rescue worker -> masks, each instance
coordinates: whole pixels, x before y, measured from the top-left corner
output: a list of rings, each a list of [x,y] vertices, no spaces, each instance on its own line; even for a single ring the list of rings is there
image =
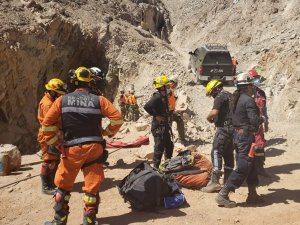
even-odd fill
[[[265,151],[264,149],[266,145],[266,141],[264,137],[264,133],[268,131],[269,127],[268,126],[268,117],[266,103],[266,96],[265,92],[258,86],[261,84],[261,77],[257,72],[252,69],[248,72],[251,78],[253,78],[253,82],[256,88],[254,95],[254,97],[256,104],[259,109],[260,115],[264,117],[265,119],[264,123],[260,125],[259,129],[255,135],[255,142],[256,146],[255,155],[255,159],[254,159],[258,174],[266,177],[270,177],[270,175],[266,172],[264,168],[265,160]]]
[[[253,152],[254,132],[257,132],[259,125],[264,122],[264,118],[259,116],[259,111],[252,96],[255,89],[250,76],[246,73],[242,73],[237,76],[236,84],[238,89],[234,92],[231,107],[232,113],[233,111],[232,121],[234,129],[234,138],[233,140],[234,146],[237,152],[237,164],[236,169],[232,172],[227,181],[216,197],[216,201],[218,205],[230,208],[232,207],[236,207],[236,202],[229,200],[229,192],[233,192],[242,185],[242,184],[246,178],[249,193],[245,203],[251,204],[255,204],[263,202],[262,197],[257,194],[256,187],[258,184],[258,178],[256,169],[253,162],[254,154]]]
[[[233,136],[232,115],[230,111],[230,102],[232,98],[232,94],[228,92],[223,89],[223,83],[217,80],[211,80],[206,87],[206,95],[214,98],[214,103],[212,109],[207,116],[207,121],[215,124],[216,128],[216,132],[214,137],[212,149],[211,154],[211,158],[213,166],[213,171],[209,182],[207,186],[201,189],[202,191],[210,193],[221,190],[221,186],[219,182],[220,177],[222,173],[222,162],[224,158],[224,182],[225,184],[234,167],[233,142]]]
[[[40,145],[42,152],[42,160],[43,160],[42,164],[40,177],[42,182],[42,192],[45,194],[53,195],[56,191],[54,183],[54,179],[60,157],[59,152],[55,152],[54,147],[46,143],[43,137],[43,131],[41,127],[38,133],[38,141]],[[55,100],[57,98],[62,95],[66,93],[65,85],[63,81],[57,78],[53,78],[45,85],[46,91],[44,95],[39,104],[38,111],[38,120],[41,126],[43,121],[46,114]]]
[[[170,76],[170,94],[168,97],[169,108],[170,116],[170,125],[172,125],[172,122],[175,121],[177,125],[178,135],[179,136],[178,141],[180,142],[184,142],[186,141],[185,136],[185,131],[184,122],[180,114],[179,114],[175,112],[176,104],[177,97],[175,91],[176,88],[178,83],[178,79],[176,76],[172,76],[171,78]]]
[[[90,70],[84,67],[78,67],[71,78],[71,82],[77,87],[75,91],[58,98],[53,104],[46,115],[42,124],[43,126],[45,139],[48,145],[53,145],[63,154],[55,178],[55,183],[58,189],[54,197],[55,201],[54,209],[55,213],[53,221],[44,223],[47,225],[56,224],[64,225],[67,224],[69,209],[68,205],[75,179],[81,169],[84,176],[84,185],[82,189],[85,194],[83,200],[85,204],[83,218],[83,225],[96,224],[96,216],[100,201],[99,192],[99,188],[104,178],[102,163],[105,162],[108,155],[105,149],[105,142],[102,136],[106,136],[111,137],[116,134],[123,122],[121,114],[105,97],[95,95],[90,92],[91,86],[93,79]],[[62,144],[58,139],[56,130],[58,129],[56,125],[61,118],[62,124],[62,128],[64,136],[64,141]],[[106,117],[111,121],[104,131],[101,127],[101,117]]]
[[[159,168],[163,153],[166,159],[170,159],[173,154],[173,150],[174,146],[171,137],[172,132],[169,123],[169,119],[168,96],[170,93],[170,82],[167,76],[162,74],[156,78],[154,82],[154,86],[157,91],[153,95],[150,100],[146,103],[144,107],[145,111],[153,117],[151,128],[151,131],[154,138],[154,155],[153,159],[154,167]]]
[[[104,73],[103,74],[102,70],[97,67],[92,67],[88,69],[92,72],[93,76],[92,89],[92,93],[100,96],[101,95],[103,96],[105,92],[105,88],[107,84]]]
[[[127,118],[127,107],[128,109],[127,96],[126,97],[125,92],[122,88],[120,91],[120,96],[118,100],[119,105],[123,118],[123,119]]]
[[[237,58],[234,56],[232,56],[233,71],[233,73],[234,77],[236,73],[236,69],[238,64]]]
[[[129,89],[129,95],[127,96],[128,112],[128,120],[137,121],[140,113],[139,111],[139,107],[137,103],[137,99],[144,96],[145,95],[137,96],[135,95],[135,91],[131,89],[130,91]]]

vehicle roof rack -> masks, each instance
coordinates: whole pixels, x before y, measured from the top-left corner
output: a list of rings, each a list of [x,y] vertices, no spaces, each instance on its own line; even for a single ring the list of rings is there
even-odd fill
[[[228,46],[223,44],[217,43],[208,43],[210,44],[205,44],[205,48],[207,48],[209,50],[228,50],[227,47]]]

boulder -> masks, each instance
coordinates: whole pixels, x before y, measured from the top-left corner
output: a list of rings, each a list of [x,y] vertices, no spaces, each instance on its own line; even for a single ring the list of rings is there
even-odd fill
[[[146,123],[136,123],[135,126],[136,130],[139,131],[144,131],[150,126]]]
[[[183,90],[179,92],[177,96],[176,104],[175,108],[175,112],[183,112],[187,110],[188,106],[188,97],[186,93]]]
[[[5,176],[9,174],[11,171],[20,169],[21,164],[21,154],[19,150],[16,146],[9,144],[0,144],[0,174],[1,176]]]

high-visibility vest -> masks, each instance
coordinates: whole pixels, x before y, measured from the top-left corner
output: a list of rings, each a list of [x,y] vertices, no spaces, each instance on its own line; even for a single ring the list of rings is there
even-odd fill
[[[173,111],[175,110],[176,102],[176,98],[175,94],[174,89],[170,89],[170,96],[168,96],[168,99],[169,111]]]
[[[62,128],[64,132],[64,145],[67,146],[75,145],[86,142],[100,142],[102,139],[101,129],[99,127],[102,118],[100,106],[99,96],[93,94],[86,91],[76,91],[62,96]]]
[[[239,64],[238,63],[236,58],[233,58],[232,60],[232,64],[235,65]]]
[[[127,98],[127,100],[128,104],[133,105],[137,104],[137,101],[135,95],[129,95]]]
[[[127,102],[126,97],[124,94],[122,94],[119,99],[119,103],[123,103],[126,104],[126,100]]]

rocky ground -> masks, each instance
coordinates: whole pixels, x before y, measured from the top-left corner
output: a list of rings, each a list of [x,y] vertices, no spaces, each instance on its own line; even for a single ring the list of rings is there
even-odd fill
[[[299,153],[298,148],[291,140],[299,140],[299,131],[295,133],[282,133],[281,129],[286,129],[282,123],[271,123],[271,131],[267,134],[268,144],[266,151],[267,156],[266,167],[267,172],[271,174],[271,178],[260,177],[261,184],[257,191],[265,197],[266,203],[259,206],[249,206],[244,203],[247,196],[247,189],[245,185],[229,196],[239,204],[237,208],[229,209],[218,207],[214,200],[216,194],[204,193],[198,190],[183,189],[187,201],[181,208],[168,210],[164,209],[154,213],[138,212],[133,212],[119,194],[116,186],[142,158],[152,151],[153,142],[140,148],[124,149],[111,149],[109,158],[110,166],[105,169],[106,178],[100,190],[101,199],[100,210],[98,214],[98,224],[109,224],[113,225],[126,224],[213,224],[288,224],[299,225],[300,195],[298,182],[300,173]],[[0,189],[0,224],[29,225],[41,224],[53,216],[53,197],[41,194],[39,177],[40,165],[40,158],[36,155],[24,155],[23,164],[20,171],[14,172],[10,176],[0,177],[0,186],[8,184],[30,176],[33,178]],[[82,183],[83,179],[81,173],[76,181],[70,202],[71,211],[68,224],[80,224],[82,220]],[[125,126],[131,131],[125,135],[119,134],[122,139],[129,141],[138,135],[143,135],[148,131],[137,132],[133,124]],[[211,143],[196,146],[199,151],[209,157]],[[300,124],[295,124],[292,128],[296,129]],[[276,130],[275,127],[282,127]]]
[[[0,177],[0,187],[26,177],[38,175],[40,166],[39,159],[35,154],[39,149],[35,141],[38,125],[36,119],[37,105],[44,91],[43,84],[55,75],[67,81],[67,70],[83,65],[100,67],[106,73],[109,84],[107,95],[111,100],[115,98],[119,89],[134,83],[137,94],[146,94],[138,100],[141,107],[150,97],[153,91],[152,78],[161,73],[179,76],[179,89],[185,91],[189,98],[188,109],[184,116],[189,140],[188,145],[193,144],[202,153],[209,157],[212,137],[214,132],[213,127],[205,121],[205,117],[211,106],[213,100],[205,97],[204,87],[193,83],[192,75],[187,71],[188,51],[207,43],[216,43],[226,44],[239,61],[238,70],[246,70],[257,64],[264,68],[262,74],[266,79],[262,87],[267,92],[270,121],[270,131],[267,135],[268,142],[266,168],[273,178],[261,178],[262,184],[257,191],[265,196],[266,203],[260,207],[249,207],[243,204],[248,191],[244,186],[230,196],[239,203],[239,207],[232,209],[218,208],[213,199],[216,194],[208,194],[195,190],[184,189],[188,203],[182,208],[171,210],[163,210],[158,213],[142,213],[132,212],[122,200],[115,187],[119,180],[123,178],[145,154],[152,151],[152,142],[143,148],[112,150],[109,160],[111,164],[106,170],[107,178],[102,187],[101,194],[101,209],[98,215],[100,224],[240,224],[299,224],[298,220],[300,198],[297,182],[300,166],[297,160],[299,156],[299,96],[300,68],[299,53],[300,25],[299,18],[300,12],[299,1],[295,0],[286,1],[274,0],[247,1],[243,0],[236,1],[222,0],[215,1],[175,0],[171,1],[141,0],[78,0],[74,1],[60,0],[0,0],[0,68],[4,79],[0,79],[0,143],[9,143],[17,145],[23,154],[23,166],[20,170],[7,177]],[[41,194],[39,176],[0,189],[0,224],[41,224],[52,216],[52,198]],[[82,177],[78,177],[71,200],[70,224],[80,224],[82,203],[81,198]],[[150,130],[140,132],[136,131],[135,124],[127,123],[117,138],[125,141],[146,133]],[[149,123],[150,118],[144,116],[138,122]],[[233,91],[235,87],[225,87],[228,91]],[[177,142],[176,148],[183,148]]]

